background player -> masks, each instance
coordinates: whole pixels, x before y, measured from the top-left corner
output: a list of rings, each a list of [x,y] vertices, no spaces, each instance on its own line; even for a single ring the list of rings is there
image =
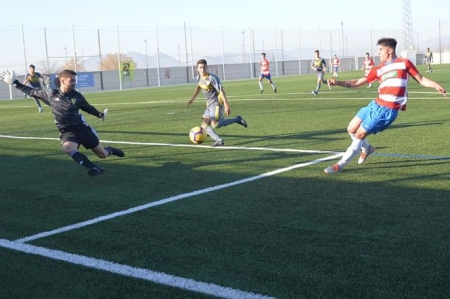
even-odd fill
[[[374,66],[375,65],[372,56],[371,58],[369,53],[365,53],[365,58],[363,62],[363,66],[362,66],[361,70],[364,70],[364,76],[366,76],[368,75],[370,71]],[[370,81],[368,84],[367,88],[369,88],[372,86]]]
[[[321,87],[322,82],[326,83],[326,81],[324,81],[324,74],[326,71],[326,66],[327,66],[325,61],[321,56],[320,58],[320,54],[319,50],[317,50],[313,53],[315,53],[315,57],[312,62],[311,67],[317,74],[317,82],[316,89],[311,92],[316,96],[317,96]]]
[[[37,72],[35,72],[35,67],[32,63],[29,67],[29,72],[23,82],[23,85],[26,85],[28,82],[33,88],[37,89],[41,89],[42,88],[41,84],[44,80],[41,74]],[[43,109],[40,102],[38,98],[34,97],[33,98],[35,102],[38,107],[39,113],[43,113]]]
[[[262,81],[265,77],[267,79],[272,87],[274,92],[276,93],[277,91],[277,89],[271,78],[271,76],[269,68],[269,62],[266,58],[266,54],[263,52],[261,55],[261,61],[259,62],[260,68],[261,74],[260,72],[259,81],[260,93],[262,94],[264,90],[263,89]]]
[[[227,98],[224,90],[219,78],[214,74],[208,72],[207,60],[203,59],[197,60],[197,69],[198,73],[197,80],[198,83],[193,95],[187,104],[187,106],[191,105],[200,92],[202,91],[206,99],[206,103],[207,107],[203,114],[201,127],[205,129],[208,135],[216,141],[211,146],[224,146],[224,140],[218,136],[215,129],[235,123],[237,123],[247,128],[247,122],[240,116],[236,116],[235,118],[225,119],[223,113],[230,116],[230,110]]]
[[[338,78],[338,72],[340,65],[340,60],[337,56],[336,53],[333,58],[331,60],[331,64],[333,72],[333,78]]]
[[[433,71],[431,67],[431,63],[433,62],[433,54],[430,49],[431,48],[427,48],[427,52],[425,54],[425,62],[427,66],[427,70],[426,73],[431,73]]]

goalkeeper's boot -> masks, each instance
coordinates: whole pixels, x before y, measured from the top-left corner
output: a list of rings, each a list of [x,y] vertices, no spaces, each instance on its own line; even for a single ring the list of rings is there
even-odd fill
[[[110,152],[110,154],[120,157],[124,157],[125,155],[123,151],[117,148],[114,148],[110,146],[105,147],[106,150]]]
[[[104,172],[104,168],[98,167],[99,166],[95,166],[91,168],[90,168],[88,172],[89,175],[92,176],[102,175]]]

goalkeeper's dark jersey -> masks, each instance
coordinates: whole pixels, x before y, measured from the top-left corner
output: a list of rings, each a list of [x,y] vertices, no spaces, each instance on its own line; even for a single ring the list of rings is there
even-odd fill
[[[46,104],[51,106],[55,122],[58,129],[67,129],[73,126],[82,125],[86,125],[84,117],[79,113],[79,109],[97,117],[101,114],[96,108],[89,104],[82,94],[75,90],[65,94],[58,89],[48,90],[36,89],[23,85],[17,79],[12,84],[27,95],[41,99]]]

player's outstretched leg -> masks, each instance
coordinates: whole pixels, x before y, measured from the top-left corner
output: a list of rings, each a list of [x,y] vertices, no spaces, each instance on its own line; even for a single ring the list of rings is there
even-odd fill
[[[241,125],[247,128],[247,122],[240,116],[236,116],[235,118],[231,118],[221,119],[215,124],[214,129],[219,129],[217,128],[228,126],[228,125],[236,123]]]

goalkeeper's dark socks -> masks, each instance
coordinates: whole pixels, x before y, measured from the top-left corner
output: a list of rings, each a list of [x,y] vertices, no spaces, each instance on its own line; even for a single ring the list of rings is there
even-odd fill
[[[120,157],[124,157],[125,155],[123,151],[119,149],[108,146],[104,148],[109,152],[109,155],[112,155],[110,154]]]
[[[69,154],[75,162],[76,162],[81,165],[90,169],[91,168],[95,167],[96,165],[91,162],[85,155],[81,153],[76,150],[75,150],[70,153]]]

